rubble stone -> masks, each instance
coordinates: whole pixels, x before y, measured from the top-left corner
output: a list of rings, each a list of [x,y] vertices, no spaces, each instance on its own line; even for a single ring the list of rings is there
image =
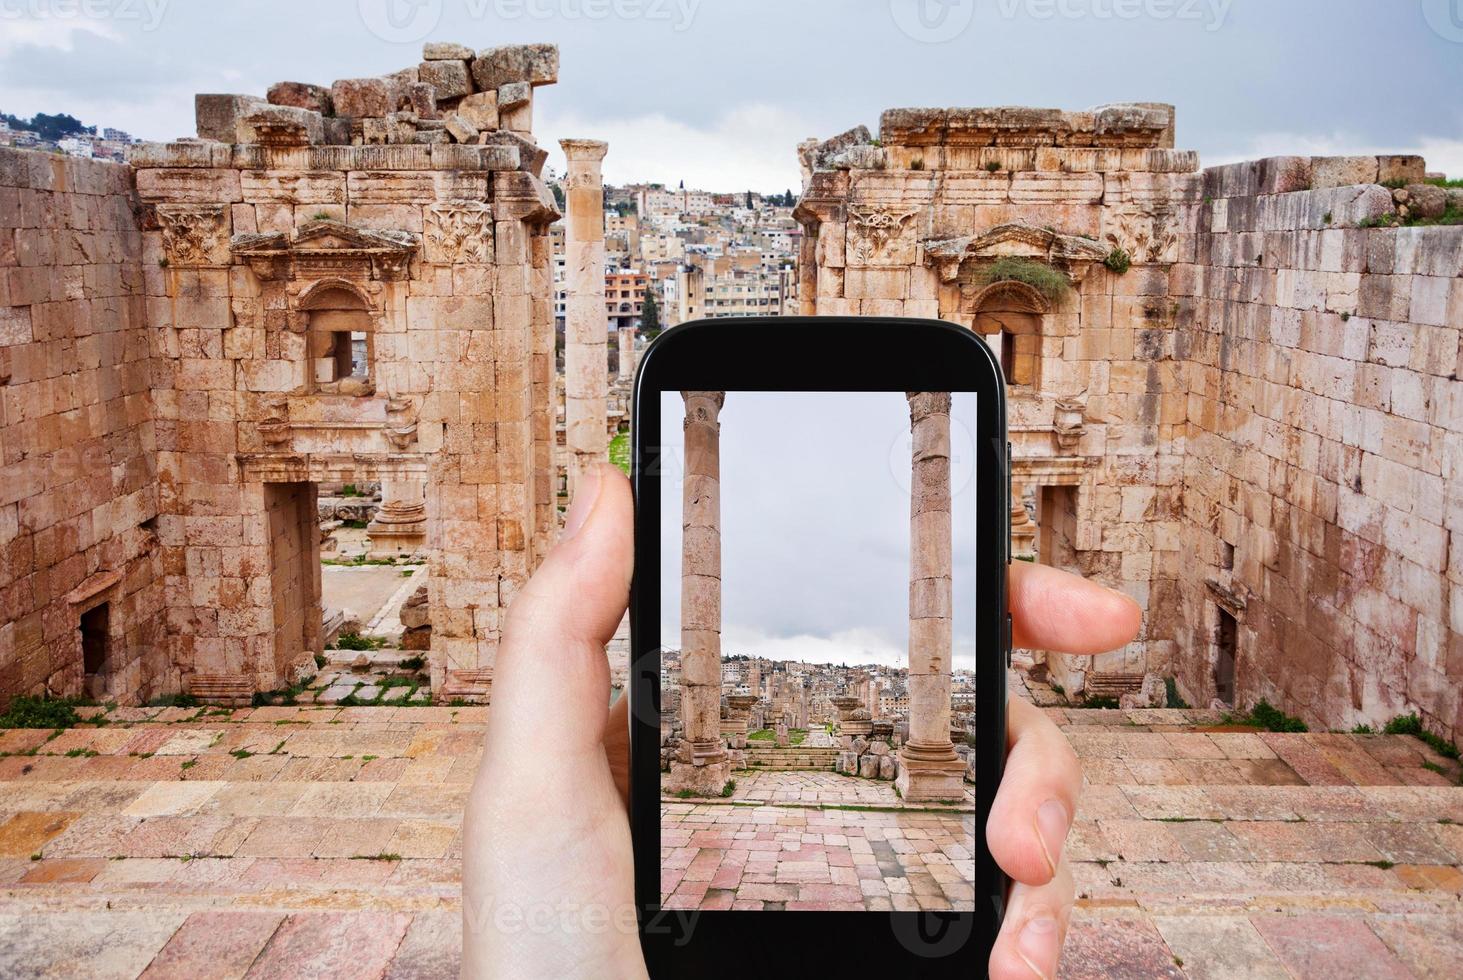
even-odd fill
[[[330,90],[318,85],[307,83],[286,81],[274,84],[267,90],[267,101],[273,105],[288,106],[313,111],[325,116],[332,115],[334,111]]]

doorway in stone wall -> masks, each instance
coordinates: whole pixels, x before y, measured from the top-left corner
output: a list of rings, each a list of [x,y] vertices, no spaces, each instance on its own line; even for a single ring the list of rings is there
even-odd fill
[[[87,697],[99,697],[105,694],[111,649],[110,624],[110,603],[103,602],[81,614],[79,625],[84,675],[83,686]]]
[[[265,509],[269,524],[270,584],[274,619],[273,648],[276,667],[283,675],[299,665],[308,664],[321,648],[321,588],[318,521],[316,515],[317,485],[309,482],[269,483],[264,485]]]
[[[1216,657],[1214,669],[1214,680],[1217,697],[1227,705],[1233,706],[1235,702],[1235,677],[1237,646],[1237,621],[1230,612],[1222,608],[1217,608],[1218,620],[1216,631]]]
[[[1077,518],[1077,487],[1068,485],[1041,486],[1036,493],[1037,505],[1036,521],[1038,526],[1038,555],[1041,565],[1075,571],[1077,562],[1076,536]]]

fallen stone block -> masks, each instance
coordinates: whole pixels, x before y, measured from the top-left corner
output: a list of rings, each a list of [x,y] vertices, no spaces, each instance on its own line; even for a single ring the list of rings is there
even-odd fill
[[[507,84],[521,82],[536,86],[557,83],[559,68],[559,52],[557,46],[550,44],[532,44],[499,47],[483,50],[472,64],[473,79],[480,90],[496,90]]]
[[[336,115],[360,118],[383,117],[396,109],[393,95],[393,87],[385,78],[338,79],[330,88]]]
[[[300,82],[284,81],[272,85],[267,92],[267,100],[270,104],[293,107],[317,112],[324,116],[333,114],[333,105],[330,90],[322,86]]]
[[[237,142],[239,125],[245,116],[269,104],[265,101],[254,96],[223,94],[200,94],[195,97],[195,112],[198,138],[229,143]]]
[[[423,52],[423,61],[470,61],[476,57],[475,49],[463,45],[449,42],[429,42],[424,45]]]
[[[430,85],[434,91],[435,97],[439,101],[467,96],[474,92],[467,62],[458,60],[444,61],[425,61],[418,67],[419,84]]]

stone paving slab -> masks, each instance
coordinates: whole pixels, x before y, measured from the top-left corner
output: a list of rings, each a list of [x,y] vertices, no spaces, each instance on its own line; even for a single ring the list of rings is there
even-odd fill
[[[458,967],[462,806],[480,758],[485,707],[270,707],[233,710],[118,708],[101,714],[106,724],[61,733],[0,730],[0,977],[200,977],[317,976],[455,977]],[[1453,975],[1463,957],[1463,798],[1457,764],[1406,736],[1334,736],[1222,730],[1217,712],[1087,710],[1048,708],[1080,753],[1087,781],[1069,848],[1080,895],[1062,976],[1288,977]],[[678,830],[667,838],[667,888],[678,903],[710,908],[936,908],[968,901],[969,815],[949,808],[921,812],[894,798],[891,785],[819,772],[739,773],[729,801],[663,801]]]

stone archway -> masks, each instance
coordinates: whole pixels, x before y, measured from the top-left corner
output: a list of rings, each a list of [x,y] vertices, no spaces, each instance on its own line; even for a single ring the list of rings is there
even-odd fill
[[[989,285],[971,298],[962,312],[975,331],[982,336],[997,354],[1007,385],[1037,389],[1040,383],[1043,317],[1050,311],[1050,302],[1033,287],[1019,281],[1001,281]]]

